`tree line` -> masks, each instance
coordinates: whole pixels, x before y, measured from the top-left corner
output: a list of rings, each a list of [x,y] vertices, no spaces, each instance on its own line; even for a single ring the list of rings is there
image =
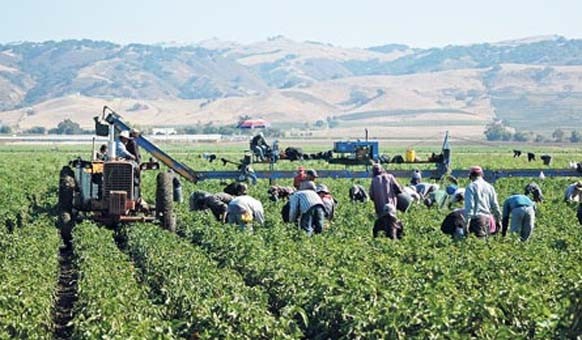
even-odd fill
[[[565,142],[578,143],[582,141],[582,133],[575,129],[568,132],[560,128],[555,129],[549,137],[542,134],[531,131],[520,131],[511,127],[502,121],[494,121],[486,126],[485,136],[488,141],[506,141],[529,142],[541,143],[550,142],[556,142],[560,143]]]

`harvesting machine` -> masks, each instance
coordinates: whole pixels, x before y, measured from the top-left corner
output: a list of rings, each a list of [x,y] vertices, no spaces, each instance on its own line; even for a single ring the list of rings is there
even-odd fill
[[[68,241],[74,224],[78,219],[87,218],[111,226],[124,222],[159,222],[163,228],[174,231],[176,220],[173,209],[174,200],[181,189],[175,173],[191,181],[196,182],[198,177],[191,169],[171,157],[143,136],[139,135],[135,137],[136,144],[150,153],[153,157],[173,170],[172,172],[159,172],[157,176],[156,199],[155,204],[151,205],[145,202],[142,196],[142,172],[161,169],[159,163],[150,158],[149,161],[139,164],[135,162],[117,158],[114,138],[116,133],[130,130],[129,125],[116,113],[105,105],[101,119],[95,116],[96,132],[97,136],[108,136],[107,156],[105,161],[96,159],[86,160],[79,158],[71,161],[61,169],[59,184],[59,200],[58,204],[59,220],[63,237]]]

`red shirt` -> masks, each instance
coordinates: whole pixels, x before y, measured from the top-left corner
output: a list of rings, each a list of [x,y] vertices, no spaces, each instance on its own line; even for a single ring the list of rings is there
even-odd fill
[[[306,179],[306,174],[303,172],[299,172],[294,178],[293,182],[293,186],[298,190],[301,183],[302,182]]]

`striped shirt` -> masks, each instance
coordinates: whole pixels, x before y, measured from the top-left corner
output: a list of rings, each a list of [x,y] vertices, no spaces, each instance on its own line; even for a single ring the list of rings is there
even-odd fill
[[[323,206],[323,202],[319,195],[315,191],[309,190],[304,190],[296,192],[290,196],[290,206],[289,217],[291,221],[295,221],[300,215],[305,214],[308,210],[314,206],[319,205]]]

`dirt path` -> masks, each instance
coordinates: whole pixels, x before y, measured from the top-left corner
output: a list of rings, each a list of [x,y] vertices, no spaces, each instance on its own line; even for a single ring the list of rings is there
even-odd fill
[[[59,281],[57,286],[55,302],[53,314],[53,319],[55,326],[54,339],[71,339],[73,332],[73,325],[69,324],[73,317],[73,308],[77,298],[77,284],[78,274],[76,269],[73,264],[73,250],[71,246],[61,248],[60,253],[60,270]]]

